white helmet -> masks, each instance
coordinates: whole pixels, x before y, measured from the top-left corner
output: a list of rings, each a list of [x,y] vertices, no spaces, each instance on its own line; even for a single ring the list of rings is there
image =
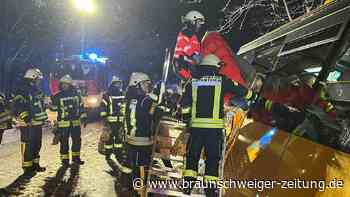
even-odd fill
[[[222,63],[222,62],[216,55],[212,54],[209,54],[203,58],[200,64],[201,65],[211,66],[220,67]]]
[[[73,81],[70,75],[65,75],[61,78],[60,78],[59,82],[62,83],[64,83],[72,85]]]
[[[31,68],[32,69],[28,69],[25,74],[24,77],[25,79],[40,80],[43,78],[43,74],[42,73],[39,69]]]
[[[205,18],[203,14],[197,11],[193,10],[189,12],[184,16],[182,18],[182,22],[184,23],[189,22],[193,24],[198,21],[200,24],[204,24],[205,20]]]
[[[148,75],[144,73],[140,72],[133,72],[130,77],[128,86],[134,86],[138,84],[143,81],[151,81]]]

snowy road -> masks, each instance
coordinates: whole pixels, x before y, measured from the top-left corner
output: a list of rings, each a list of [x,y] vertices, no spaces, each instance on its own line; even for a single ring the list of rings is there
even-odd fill
[[[59,157],[59,145],[53,146],[51,143],[53,136],[50,131],[45,131],[43,137],[43,145],[41,151],[41,164],[47,168],[46,172],[38,174],[29,181],[25,180],[19,177],[22,174],[20,152],[19,131],[13,130],[6,132],[4,136],[4,141],[0,148],[0,196],[56,196],[60,197],[71,196],[97,197],[122,196],[130,195],[126,192],[121,195],[117,195],[120,187],[119,180],[120,172],[111,169],[112,164],[107,164],[103,156],[97,152],[98,141],[102,128],[101,124],[95,123],[91,123],[82,132],[82,158],[85,162],[85,165],[79,167],[72,167],[65,169],[61,167]]]

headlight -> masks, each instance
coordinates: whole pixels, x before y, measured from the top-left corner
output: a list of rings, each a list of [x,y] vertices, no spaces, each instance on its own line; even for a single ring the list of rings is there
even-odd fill
[[[88,96],[87,101],[90,105],[96,105],[98,103],[98,99],[95,97],[89,97]]]

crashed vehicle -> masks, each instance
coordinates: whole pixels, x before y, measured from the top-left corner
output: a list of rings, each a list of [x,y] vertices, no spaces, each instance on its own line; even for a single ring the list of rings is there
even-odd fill
[[[298,18],[269,33],[264,35],[240,48],[238,55],[252,64],[264,79],[262,90],[268,85],[281,90],[288,86],[299,87],[302,76],[312,73],[316,76],[316,80],[310,83],[310,90],[326,96],[326,100],[332,105],[334,114],[331,118],[319,105],[309,104],[302,108],[282,103],[288,111],[278,116],[272,116],[270,123],[256,120],[244,122],[241,128],[237,131],[233,131],[232,142],[227,149],[224,172],[225,178],[238,181],[225,190],[225,196],[267,196],[271,197],[290,196],[350,196],[349,184],[350,144],[350,7],[350,1],[338,1],[314,10],[306,15]],[[303,132],[297,133],[293,131],[302,126]],[[281,121],[288,124],[279,124]],[[261,90],[259,95],[263,95]]]

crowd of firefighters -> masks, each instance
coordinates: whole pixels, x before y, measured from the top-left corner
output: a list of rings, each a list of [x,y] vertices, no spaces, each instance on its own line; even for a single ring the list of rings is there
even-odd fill
[[[110,160],[113,153],[117,159],[122,156],[123,150],[127,150],[127,161],[126,166],[132,170],[132,178],[141,177],[150,165],[152,146],[154,142],[154,127],[159,111],[182,118],[187,124],[190,137],[187,143],[186,165],[183,174],[185,180],[197,180],[198,164],[203,147],[206,154],[205,181],[215,181],[219,179],[218,170],[224,134],[224,105],[236,104],[240,106],[250,106],[250,114],[254,119],[269,124],[275,124],[276,119],[270,118],[274,112],[282,113],[285,108],[282,104],[288,104],[301,108],[314,102],[320,105],[333,117],[333,107],[328,103],[306,83],[295,87],[281,88],[275,91],[267,85],[260,89],[253,91],[247,87],[247,83],[242,76],[242,72],[229,47],[218,31],[208,31],[200,43],[199,38],[205,18],[199,11],[191,11],[182,18],[184,26],[178,35],[173,60],[175,71],[181,79],[181,99],[172,101],[165,99],[159,102],[161,87],[153,85],[149,76],[141,72],[135,72],[131,74],[126,90],[123,90],[123,82],[117,76],[113,76],[110,86],[103,96],[100,115],[103,120],[105,126],[109,128],[109,137],[104,146],[106,160]],[[84,109],[82,97],[73,85],[73,79],[68,75],[63,76],[59,81],[60,91],[51,97],[50,102],[45,102],[45,97],[38,85],[43,76],[40,70],[34,68],[26,71],[24,78],[24,85],[20,87],[9,105],[4,95],[0,95],[0,138],[5,130],[12,126],[13,117],[16,117],[16,126],[20,129],[21,137],[22,166],[24,170],[24,176],[31,177],[37,172],[42,172],[46,169],[40,165],[40,153],[42,133],[42,128],[48,118],[46,108],[57,112],[57,127],[60,145],[60,156],[63,166],[68,167],[72,163],[76,165],[83,165],[84,161],[80,158],[81,144],[81,126],[85,127],[87,123],[87,115]],[[218,196],[218,191],[214,187],[205,191],[207,196]],[[256,86],[261,86],[261,81],[268,80],[261,77],[256,77]],[[186,195],[191,193],[191,186],[183,191]],[[306,76],[307,81],[313,80],[312,76]],[[72,140],[71,149],[69,145],[70,136]],[[164,164],[172,166],[165,159]],[[261,92],[259,99],[257,91]]]

